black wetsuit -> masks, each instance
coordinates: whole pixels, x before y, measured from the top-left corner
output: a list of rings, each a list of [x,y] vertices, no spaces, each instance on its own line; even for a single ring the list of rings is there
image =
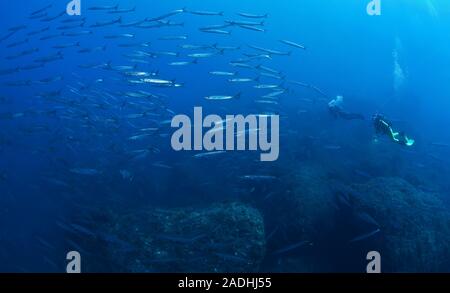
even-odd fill
[[[365,120],[365,118],[363,115],[355,113],[351,113],[343,111],[339,106],[329,106],[329,111],[332,116],[336,118],[341,118],[347,120]]]
[[[406,135],[404,132],[395,132],[392,127],[392,123],[385,118],[384,116],[377,114],[373,116],[373,120],[375,131],[377,135],[382,134],[388,136],[393,141],[396,143],[407,146],[412,146],[410,145],[414,144],[414,140],[410,140]]]

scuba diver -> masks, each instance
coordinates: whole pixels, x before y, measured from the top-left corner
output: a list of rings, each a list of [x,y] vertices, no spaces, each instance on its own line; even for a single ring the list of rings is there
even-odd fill
[[[355,113],[350,113],[343,110],[343,105],[342,107],[343,101],[343,96],[337,96],[337,97],[328,103],[328,109],[331,115],[335,118],[341,118],[347,120],[365,120],[365,118],[363,115]]]
[[[372,119],[373,121],[375,130],[377,135],[381,134],[386,135],[393,141],[398,144],[406,146],[410,146],[414,145],[415,141],[415,140],[410,138],[403,132],[398,132],[394,131],[392,127],[392,123],[385,118],[384,116],[379,114],[375,114]]]

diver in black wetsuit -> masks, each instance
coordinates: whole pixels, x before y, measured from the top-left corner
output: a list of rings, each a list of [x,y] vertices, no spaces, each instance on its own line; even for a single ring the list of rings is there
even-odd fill
[[[328,103],[328,109],[331,115],[335,118],[341,118],[347,120],[365,120],[365,118],[363,115],[355,113],[351,113],[344,111],[342,106],[343,102],[343,96],[337,96],[336,98]]]
[[[375,131],[377,136],[381,134],[384,135],[388,136],[393,142],[406,146],[410,146],[414,145],[415,141],[414,139],[410,139],[404,132],[398,132],[394,131],[392,127],[392,123],[386,119],[383,115],[377,114],[375,114],[372,119],[374,124]]]

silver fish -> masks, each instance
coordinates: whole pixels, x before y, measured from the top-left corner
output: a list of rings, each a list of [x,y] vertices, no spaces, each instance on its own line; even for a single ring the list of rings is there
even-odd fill
[[[207,100],[228,100],[238,98],[236,99],[240,98],[241,94],[239,93],[233,96],[222,95],[218,95],[208,96],[204,98]]]
[[[259,18],[267,18],[268,16],[268,14],[259,14],[261,15],[256,14],[242,13],[238,13],[238,15],[243,17],[250,18],[258,19]]]
[[[223,16],[224,14],[224,12],[220,12],[204,11],[187,11],[186,9],[186,12],[191,14],[205,16]]]
[[[226,153],[226,151],[209,151],[211,152],[206,152],[197,154],[192,157],[196,158],[201,158],[213,156]]]
[[[285,40],[280,40],[280,42],[293,47],[298,48],[305,50],[306,50],[306,47],[297,43],[291,41]]]

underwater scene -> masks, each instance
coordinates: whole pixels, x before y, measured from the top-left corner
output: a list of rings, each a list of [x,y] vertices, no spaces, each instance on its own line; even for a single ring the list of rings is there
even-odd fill
[[[0,272],[106,272],[151,273],[223,272],[366,273],[372,260],[377,259],[375,271],[388,272],[450,272],[450,2],[445,0],[278,0],[216,1],[168,0],[0,0]]]

